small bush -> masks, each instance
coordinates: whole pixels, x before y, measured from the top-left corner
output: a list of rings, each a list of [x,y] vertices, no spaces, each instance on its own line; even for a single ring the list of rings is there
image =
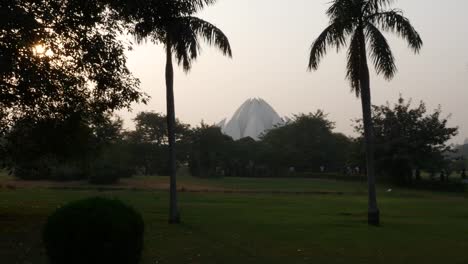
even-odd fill
[[[125,151],[121,145],[114,145],[106,148],[97,156],[95,160],[92,164],[89,174],[89,182],[93,184],[112,184],[117,182],[121,178],[129,178],[133,176],[136,172],[135,166],[131,164],[129,155]]]
[[[86,178],[86,168],[85,163],[81,162],[59,161],[55,158],[50,156],[45,156],[43,157],[39,157],[34,160],[30,160],[26,162],[22,162],[15,164],[13,171],[14,176],[22,180],[44,180],[63,181],[67,181],[80,180]]]
[[[118,167],[116,166],[105,164],[100,164],[93,166],[93,167],[90,172],[88,181],[92,184],[104,185],[117,183],[118,182],[121,175],[120,176],[120,171]]]
[[[56,164],[56,161],[47,157],[39,158],[37,160],[16,164],[13,171],[14,176],[22,180],[40,180],[49,179],[51,175],[51,167]]]
[[[101,198],[92,198],[71,203],[63,207],[58,209],[49,217],[44,229],[43,238],[47,255],[51,264],[101,264],[105,263],[120,264],[136,264],[140,262],[143,243],[144,224],[141,215],[131,208],[117,200],[112,200]]]
[[[51,168],[50,179],[56,181],[71,181],[84,179],[86,177],[86,173],[85,166],[81,166],[72,164],[64,163],[66,164],[59,164]]]

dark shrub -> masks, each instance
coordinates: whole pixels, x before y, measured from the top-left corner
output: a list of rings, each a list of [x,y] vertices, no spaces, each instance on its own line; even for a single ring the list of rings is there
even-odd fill
[[[107,146],[94,161],[91,166],[89,173],[89,182],[93,184],[112,184],[117,182],[121,178],[129,178],[133,176],[136,172],[135,166],[131,162],[131,156],[127,152],[125,148],[127,146],[120,144],[116,144],[111,146]]]
[[[102,264],[106,263],[119,264],[136,264],[140,262],[143,243],[144,224],[141,215],[132,208],[117,200],[112,200],[101,198],[92,198],[84,200],[76,201],[56,210],[48,219],[43,232],[43,238],[47,255],[51,264]]]
[[[38,180],[49,179],[51,175],[51,168],[56,162],[52,159],[47,157],[43,157],[29,162],[23,162],[16,164],[13,171],[14,175],[18,178],[22,180]]]
[[[121,177],[120,172],[121,172],[118,167],[113,165],[107,164],[98,164],[94,166],[93,166],[90,172],[89,177],[89,182],[92,184],[98,184],[102,185],[113,184],[119,181],[120,175]]]
[[[69,163],[65,163],[63,164],[59,164],[51,168],[50,179],[56,181],[71,181],[84,179],[86,176],[86,167],[84,164],[80,166],[80,165],[73,164]]]

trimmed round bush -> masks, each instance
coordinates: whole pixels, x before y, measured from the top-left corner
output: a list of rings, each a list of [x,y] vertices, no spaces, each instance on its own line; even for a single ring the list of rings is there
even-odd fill
[[[140,262],[143,244],[144,224],[141,215],[132,208],[119,201],[102,198],[91,198],[74,202],[58,209],[49,217],[43,232],[43,238],[50,264],[101,264],[105,263],[120,264],[136,264]]]

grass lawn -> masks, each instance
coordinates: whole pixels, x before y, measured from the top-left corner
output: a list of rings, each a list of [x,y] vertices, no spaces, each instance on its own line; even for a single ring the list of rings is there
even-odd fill
[[[56,208],[70,201],[92,196],[116,197],[132,205],[143,214],[146,226],[144,258],[143,263],[153,264],[158,263],[285,263],[468,263],[468,200],[466,195],[434,193],[394,189],[391,193],[384,192],[390,186],[380,186],[379,197],[383,225],[379,228],[367,227],[366,214],[367,201],[364,183],[352,183],[321,180],[288,179],[244,179],[232,178],[216,180],[201,180],[185,177],[179,183],[188,190],[193,186],[203,190],[251,190],[259,193],[184,192],[179,195],[183,224],[170,227],[167,223],[168,200],[166,192],[157,188],[153,190],[127,189],[102,191],[90,189],[68,190],[29,187],[21,188],[0,188],[0,263],[46,263],[41,240],[41,229],[47,216]],[[156,179],[140,178],[134,180],[163,185],[168,181],[165,177]],[[275,194],[276,190],[289,193]]]

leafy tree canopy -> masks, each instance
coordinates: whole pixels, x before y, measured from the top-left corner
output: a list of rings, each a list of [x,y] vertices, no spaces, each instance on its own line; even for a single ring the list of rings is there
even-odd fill
[[[136,125],[135,131],[130,132],[129,136],[131,140],[142,143],[150,143],[159,146],[167,145],[168,143],[167,119],[166,115],[160,113],[150,112],[140,112],[134,120]],[[175,128],[176,138],[178,141],[185,140],[189,137],[190,131],[190,125],[182,123],[177,119]]]
[[[351,141],[345,136],[341,134],[333,133],[334,123],[328,120],[327,116],[324,112],[320,110],[315,113],[296,115],[292,121],[281,127],[271,130],[264,135],[262,141],[271,153],[276,153],[271,158],[278,165],[295,167],[299,171],[318,171],[321,166],[337,169],[341,169],[346,163],[346,154]]]
[[[448,117],[443,117],[440,107],[432,113],[427,113],[427,109],[425,103],[421,102],[416,107],[412,107],[411,100],[406,100],[400,97],[399,102],[393,105],[388,104],[380,106],[373,106],[373,118],[376,146],[376,154],[380,169],[387,173],[391,173],[395,177],[411,177],[411,169],[426,169],[430,170],[443,163],[445,152],[451,151],[451,147],[447,142],[458,133],[458,128],[448,126]],[[363,130],[361,121],[357,122],[356,130],[362,134]],[[406,181],[401,178],[400,181]]]
[[[215,126],[210,126],[203,123],[200,126],[193,129],[190,142],[189,163],[189,167],[192,175],[199,177],[217,177],[221,176],[219,171],[216,170],[219,168],[226,169],[229,163],[236,159],[236,157],[232,150],[234,143],[232,138],[223,134],[220,128]],[[248,154],[245,151],[243,155]]]
[[[71,113],[83,112],[88,113],[93,112],[98,113],[130,106],[132,102],[146,101],[146,97],[138,90],[139,81],[132,76],[127,66],[124,52],[127,44],[118,38],[125,31],[125,24],[120,21],[118,10],[112,8],[112,1],[58,0],[37,1],[33,0],[5,0],[0,2],[0,70],[0,118],[5,128],[8,122],[23,116],[64,118]]]

